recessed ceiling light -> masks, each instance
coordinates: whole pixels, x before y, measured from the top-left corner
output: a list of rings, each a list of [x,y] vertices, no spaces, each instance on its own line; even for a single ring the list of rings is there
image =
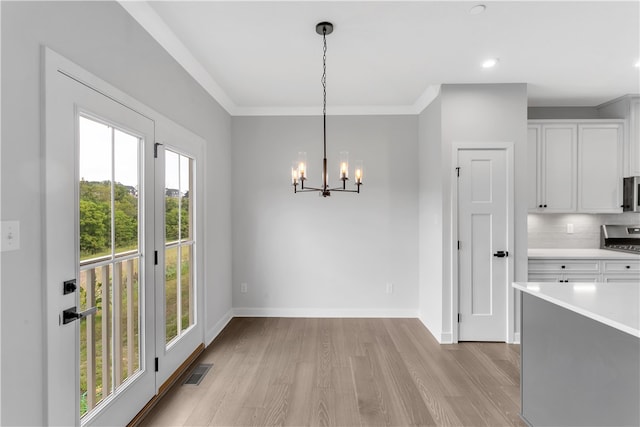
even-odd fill
[[[482,4],[479,4],[474,6],[469,10],[469,14],[474,15],[478,15],[482,13],[486,10],[486,5]]]
[[[499,59],[497,58],[491,58],[486,60],[482,63],[482,67],[485,68],[491,68],[495,66],[496,66],[499,61]]]

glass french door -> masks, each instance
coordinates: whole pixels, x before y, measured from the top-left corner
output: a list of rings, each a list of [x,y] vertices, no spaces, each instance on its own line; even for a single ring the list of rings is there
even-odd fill
[[[157,234],[163,244],[159,254],[158,282],[163,286],[156,299],[157,313],[156,351],[159,361],[158,384],[162,385],[204,341],[202,306],[203,302],[201,286],[203,279],[200,243],[202,232],[202,207],[199,201],[199,185],[202,175],[197,166],[201,147],[196,141],[197,137],[174,125],[170,128],[161,127],[166,139],[158,148],[157,170],[156,181],[163,184],[157,187],[156,204]]]
[[[95,78],[47,49],[45,76],[45,224],[46,368],[46,425],[126,425],[156,393],[154,285],[155,280],[154,185],[154,121],[105,95],[86,82]],[[69,70],[79,73],[83,78],[70,75]]]

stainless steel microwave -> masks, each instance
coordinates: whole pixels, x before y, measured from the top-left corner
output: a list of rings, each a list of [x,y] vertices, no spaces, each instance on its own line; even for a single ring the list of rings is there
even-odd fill
[[[623,211],[628,212],[640,212],[640,176],[635,176],[633,177],[627,177],[623,179]]]

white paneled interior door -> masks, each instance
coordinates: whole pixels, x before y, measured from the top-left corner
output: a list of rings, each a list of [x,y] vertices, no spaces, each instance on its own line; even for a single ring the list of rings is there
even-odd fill
[[[507,338],[507,297],[511,280],[509,248],[512,223],[509,206],[512,202],[510,194],[510,178],[507,149],[460,149],[458,153],[459,176],[458,181],[458,236],[460,243],[458,254],[458,278],[459,318],[458,341],[498,341],[505,342]]]

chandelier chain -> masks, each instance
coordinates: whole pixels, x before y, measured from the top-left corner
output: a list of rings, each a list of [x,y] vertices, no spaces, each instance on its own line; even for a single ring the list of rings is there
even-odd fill
[[[322,77],[323,93],[323,115],[326,115],[326,54],[327,50],[326,35],[326,28],[324,28],[323,31],[323,73]]]

